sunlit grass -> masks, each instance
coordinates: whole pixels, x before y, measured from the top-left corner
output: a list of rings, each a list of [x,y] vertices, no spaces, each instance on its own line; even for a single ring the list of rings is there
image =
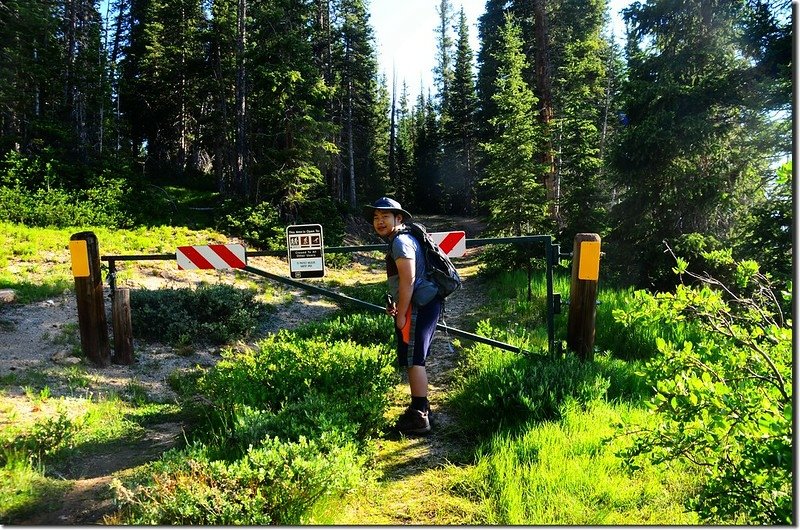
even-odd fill
[[[53,477],[68,471],[71,459],[110,450],[116,445],[129,444],[141,437],[147,424],[178,413],[180,409],[175,405],[146,403],[130,404],[113,395],[100,398],[90,395],[85,398],[51,397],[48,386],[40,390],[31,389],[26,398],[29,404],[25,406],[14,406],[3,399],[2,420],[10,425],[0,434],[0,523],[10,523],[43,509],[48,509],[71,486],[69,481]],[[22,418],[18,415],[17,410],[27,411]]]
[[[597,376],[587,384],[608,379],[612,387],[599,399],[579,405],[567,399],[558,414],[538,423],[522,422],[514,431],[489,432],[472,460],[474,445],[465,450],[471,465],[414,465],[413,456],[404,453],[414,445],[405,440],[380,440],[384,479],[364,482],[357,491],[345,497],[329,499],[315,507],[309,523],[318,524],[540,524],[599,525],[648,524],[698,524],[696,515],[685,510],[684,503],[696,486],[697,475],[684,468],[647,468],[632,472],[615,452],[629,441],[617,424],[622,420],[643,420],[645,413],[639,402],[642,392],[634,374],[637,365],[620,359],[638,359],[642,354],[626,354],[628,348],[645,348],[652,337],[649,330],[633,337],[622,333],[611,312],[630,303],[631,292],[600,288],[597,321]],[[79,451],[83,454],[138,439],[150,415],[163,414],[165,409],[148,409],[144,387],[133,379],[120,397],[80,400],[85,410],[69,415],[70,430],[63,448],[53,451],[42,463],[55,468]],[[527,300],[527,276],[522,272],[489,279],[488,303],[477,310],[510,342],[517,340],[531,349],[546,349],[546,287],[543,271],[535,274],[531,284],[532,300]],[[0,223],[0,236],[14,233],[19,240],[12,251],[0,250],[0,262],[14,268],[15,274],[0,277],[0,283],[45,281],[52,272],[57,280],[50,289],[55,294],[71,287],[68,242],[72,230],[28,229]],[[178,244],[203,244],[226,241],[220,233],[160,227],[130,231],[95,230],[103,253],[172,253]],[[382,260],[364,260],[328,270],[325,278],[315,283],[379,305],[386,288]],[[51,486],[39,469],[28,464],[15,472],[45,493],[36,498],[13,495],[10,501],[26,506],[40,501]],[[30,401],[39,400],[42,410],[56,415],[46,380],[37,386],[20,377],[1,383],[30,385]],[[85,372],[75,369],[65,377],[72,392],[90,386]],[[556,271],[554,291],[569,299],[569,275],[564,271]],[[557,339],[565,336],[568,305],[556,317]],[[265,281],[249,279],[246,273],[236,272],[237,281],[262,289]],[[280,270],[285,265],[275,258],[261,259],[262,268]],[[272,304],[290,299],[290,294],[274,295],[265,289],[263,294]],[[140,270],[126,264],[118,279],[132,279]],[[43,294],[26,290],[25,300],[35,300]],[[461,271],[468,277],[478,269],[471,263]],[[13,434],[24,437],[32,432],[29,425]],[[169,264],[154,266],[153,271],[166,271]],[[506,359],[506,354],[492,357],[495,364]],[[392,461],[404,473],[391,473]],[[3,469],[3,479],[14,470]],[[613,356],[600,353],[612,349]]]
[[[557,413],[540,419],[537,413],[550,392],[539,393],[540,385],[553,391],[563,386],[569,372],[559,375],[553,364],[571,360],[569,351],[562,360],[522,356],[478,345],[467,345],[457,380],[449,396],[456,411],[469,404],[464,421],[479,422],[466,430],[473,434],[488,420],[498,428],[489,430],[489,438],[477,436],[476,441],[483,440],[473,466],[452,473],[452,490],[479,506],[483,524],[544,525],[699,524],[697,513],[687,511],[686,502],[695,493],[700,475],[682,466],[647,467],[636,471],[627,468],[616,452],[631,440],[620,425],[634,419],[646,424],[650,420],[643,403],[650,391],[636,372],[658,330],[630,330],[627,334],[611,315],[615,309],[626,309],[631,302],[632,290],[601,289],[598,295],[596,360],[578,367],[588,369],[589,380],[578,379],[580,387],[566,393]],[[546,338],[546,284],[543,270],[531,278],[531,300],[528,300],[528,280],[524,271],[492,277],[488,306],[482,309],[487,318],[477,327],[501,340],[535,350]],[[554,291],[569,299],[570,277],[558,270],[554,278]],[[557,341],[565,339],[569,306],[565,304],[561,315],[555,315]],[[461,399],[459,393],[472,385],[475,399]],[[526,414],[538,420],[520,423]],[[528,374],[518,380],[510,376],[517,373]],[[614,348],[638,348],[634,353]],[[528,402],[528,408],[513,405]],[[543,380],[533,384],[534,375]],[[595,396],[588,402],[583,400],[590,395]]]
[[[29,460],[25,454],[16,453],[7,458],[6,464],[0,468],[0,523],[11,524],[45,507],[51,506],[70,486],[69,482],[44,476],[43,471],[32,466]]]
[[[141,406],[133,406],[112,395],[105,398],[52,398],[48,393],[40,391],[27,397],[32,405],[22,409],[39,411],[21,418],[10,407],[1,414],[12,426],[4,431],[0,439],[0,523],[13,523],[44,509],[49,509],[60,500],[71,485],[70,481],[55,477],[68,470],[70,459],[110,450],[114,445],[129,444],[144,434],[144,425],[157,421],[167,415],[179,413],[176,405],[141,404]]]
[[[362,487],[343,498],[331,499],[315,508],[309,524],[322,525],[471,525],[487,524],[486,507],[458,493],[452,485],[456,478],[467,477],[465,468],[451,465],[429,469],[420,469],[401,477],[391,477],[365,483]],[[390,447],[385,450],[403,451],[404,442],[384,442]],[[403,458],[402,452],[398,457]]]
[[[456,485],[465,495],[484,506],[489,514],[488,524],[513,525],[547,525],[698,524],[697,515],[685,510],[683,503],[691,494],[696,482],[690,469],[663,470],[650,467],[635,471],[627,470],[615,452],[630,441],[617,426],[621,420],[645,421],[645,409],[626,405],[611,405],[602,401],[595,401],[585,410],[580,407],[567,405],[560,421],[534,424],[521,434],[503,434],[495,437],[480,450],[475,467],[465,476],[458,479]]]
[[[97,235],[100,255],[141,254],[165,254],[174,253],[177,246],[205,244],[227,243],[227,236],[212,230],[194,230],[184,227],[159,226],[155,227],[141,227],[129,230],[111,229],[102,227],[38,228],[0,221],[0,240],[7,242],[0,247],[0,288],[10,288],[16,291],[20,303],[28,303],[60,295],[74,288],[69,247],[70,236],[81,231],[92,231]],[[120,266],[119,281],[133,276],[132,267]],[[166,267],[176,269],[173,262]],[[100,264],[106,270],[105,261]]]

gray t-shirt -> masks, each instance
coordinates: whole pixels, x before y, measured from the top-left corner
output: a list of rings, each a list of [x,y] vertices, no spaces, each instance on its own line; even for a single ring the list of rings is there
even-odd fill
[[[399,276],[395,261],[399,258],[405,258],[414,260],[415,277],[412,300],[416,305],[425,305],[433,299],[438,291],[436,285],[425,277],[425,258],[421,246],[411,234],[401,232],[390,241],[390,250],[386,257],[388,287],[395,300],[398,300]]]

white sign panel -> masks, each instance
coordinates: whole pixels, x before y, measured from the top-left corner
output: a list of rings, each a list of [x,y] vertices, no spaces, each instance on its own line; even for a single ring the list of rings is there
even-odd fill
[[[308,224],[306,225],[292,225],[287,227],[286,232],[290,276],[294,278],[306,278],[323,277],[325,269],[324,264],[324,258],[322,226],[318,224]]]
[[[433,240],[447,256],[451,258],[458,257],[462,257],[466,251],[466,236],[464,231],[452,231],[450,232],[433,232],[429,234]]]

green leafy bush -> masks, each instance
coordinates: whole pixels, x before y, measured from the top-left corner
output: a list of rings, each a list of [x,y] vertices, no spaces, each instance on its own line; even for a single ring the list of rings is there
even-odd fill
[[[195,289],[186,288],[163,290],[135,290],[131,292],[131,319],[135,336],[143,339],[183,345],[199,343],[223,344],[246,337],[256,330],[267,307],[255,300],[255,291],[243,290],[227,285],[214,285],[202,285]]]
[[[362,435],[368,435],[374,432],[374,427],[366,426],[353,417],[350,403],[341,401],[338,397],[311,389],[308,394],[295,401],[287,403],[276,412],[256,408],[244,405],[234,407],[232,429],[225,443],[231,445],[237,445],[239,450],[244,451],[251,445],[256,444],[266,437],[272,436],[285,440],[296,441],[304,437],[311,439],[325,439],[327,443],[331,443],[340,445],[361,439]]]
[[[236,200],[228,199],[221,206],[221,213],[218,228],[222,231],[240,237],[249,245],[263,249],[274,249],[285,248],[285,225],[279,217],[277,209],[268,202],[262,202],[255,206],[248,206]]]
[[[303,438],[295,442],[286,442],[267,437],[257,445],[249,448],[241,458],[231,461],[214,459],[206,446],[198,443],[183,451],[173,451],[125,484],[117,479],[114,484],[121,507],[121,517],[125,524],[148,525],[292,525],[304,523],[304,515],[322,498],[345,493],[360,482],[364,460],[353,446],[330,446],[323,450],[317,442]]]
[[[746,262],[739,272],[749,280],[752,296],[742,297],[713,278],[690,275],[703,286],[679,285],[675,293],[661,293],[639,297],[643,303],[630,309],[624,318],[662,326],[671,326],[690,320],[704,332],[702,340],[674,342],[658,339],[659,354],[646,364],[644,372],[656,391],[649,405],[660,420],[656,429],[646,430],[626,456],[637,460],[643,457],[656,462],[678,459],[694,463],[704,478],[704,487],[692,505],[708,522],[745,521],[751,524],[792,524],[792,324],[783,322],[777,300],[765,277],[757,273]],[[679,261],[678,272],[686,275],[685,262]]]
[[[744,234],[735,241],[738,250],[741,255],[758,260],[776,281],[790,281],[793,277],[793,254],[795,233],[793,161],[789,160],[777,169],[771,183],[767,185],[769,190],[765,201],[755,206],[750,213],[752,217],[748,222]]]
[[[396,377],[390,364],[391,356],[382,354],[373,347],[366,347],[347,342],[328,342],[316,339],[304,339],[286,331],[282,331],[260,342],[257,349],[240,352],[223,352],[223,359],[199,380],[199,391],[216,406],[222,421],[236,417],[236,412],[244,406],[278,415],[284,407],[294,406],[303,409],[293,418],[287,414],[287,418],[298,427],[292,438],[304,433],[307,426],[300,415],[306,415],[313,426],[319,419],[319,415],[330,410],[345,413],[337,417],[342,421],[337,430],[344,432],[355,431],[360,439],[373,435],[383,426],[383,414],[388,405],[387,394]],[[303,407],[310,404],[314,407]]]
[[[75,437],[79,429],[75,423],[69,419],[64,411],[60,411],[56,416],[46,418],[35,423],[29,432],[19,434],[2,440],[2,450],[0,454],[0,465],[6,465],[18,455],[23,455],[36,465],[40,465],[48,459],[55,457],[61,452],[71,449],[75,441]]]
[[[352,341],[358,344],[366,346],[370,345],[391,347],[394,343],[394,333],[391,322],[388,318],[378,315],[369,315],[361,313],[349,313],[345,315],[340,315],[323,322],[313,322],[295,329],[293,333],[302,338],[313,338],[332,342],[345,341]]]
[[[111,169],[98,169],[95,175],[79,177],[80,183],[62,176],[71,172],[57,162],[46,157],[26,157],[12,151],[6,155],[0,170],[0,219],[30,226],[97,226],[120,227],[132,225],[133,219],[128,198],[132,193],[132,188],[124,178],[112,177]]]
[[[598,362],[585,363],[571,355],[559,360],[540,355],[527,356],[505,351],[481,344],[477,344],[465,351],[465,358],[460,368],[460,379],[451,398],[452,403],[459,412],[460,422],[465,431],[480,435],[488,435],[501,428],[511,429],[529,422],[559,419],[562,405],[569,398],[573,398],[579,403],[584,404],[607,396],[612,381]],[[493,329],[484,321],[479,324],[477,334],[497,339],[501,333]]]
[[[377,334],[377,323],[358,315],[304,328],[304,336],[284,330],[261,341],[256,349],[223,352],[223,360],[202,375],[196,374],[175,381],[183,391],[193,393],[197,399],[186,399],[202,410],[197,441],[185,451],[171,453],[131,479],[117,485],[117,495],[123,508],[120,517],[127,524],[302,524],[317,500],[347,492],[367,476],[366,463],[371,454],[367,441],[383,428],[389,390],[397,380],[388,355],[375,348],[333,338],[343,334],[348,321],[355,323],[360,339],[371,344]]]
[[[286,248],[286,226],[290,224],[320,224],[323,228],[324,246],[334,246],[340,244],[344,235],[344,223],[341,212],[337,208],[335,202],[325,196],[295,204],[291,210],[291,215],[287,214],[284,209],[268,201],[259,202],[256,206],[244,204],[240,201],[232,199],[226,200],[220,209],[218,224],[220,230],[243,239],[250,245],[258,248],[275,250]]]
[[[655,302],[646,291],[635,291],[625,298],[624,303],[616,304],[611,310],[611,314],[603,310],[604,318],[597,321],[598,337],[602,337],[606,346],[613,349],[615,357],[631,360],[638,359],[648,359],[658,354],[657,341],[662,340],[680,342],[687,340],[696,341],[703,339],[704,333],[694,322],[686,320],[678,321],[669,326],[664,326],[660,322],[645,318],[639,318],[639,315],[649,314],[649,309],[643,308],[654,306]],[[627,310],[631,306],[642,307],[642,311],[633,313]]]

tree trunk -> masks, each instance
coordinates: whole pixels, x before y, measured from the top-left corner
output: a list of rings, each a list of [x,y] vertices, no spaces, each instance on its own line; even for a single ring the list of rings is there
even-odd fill
[[[348,146],[349,176],[349,190],[348,201],[351,208],[356,209],[356,184],[354,162],[353,127],[353,91],[351,61],[352,59],[350,42],[345,42],[345,75],[347,79],[347,124]]]
[[[121,145],[120,116],[120,89],[119,78],[117,71],[118,58],[122,36],[123,21],[125,16],[130,16],[130,8],[124,0],[120,0],[117,5],[117,13],[113,41],[109,62],[110,68],[110,80],[115,89],[114,91],[116,95],[115,110],[116,147],[115,151],[119,152]]]
[[[540,106],[539,121],[543,125],[545,140],[540,160],[547,167],[544,182],[551,218],[559,228],[561,224],[559,208],[560,190],[558,175],[555,166],[550,125],[553,115],[551,68],[549,53],[549,42],[548,29],[545,8],[545,0],[533,0],[534,16],[535,62],[535,72]]]
[[[349,203],[352,209],[356,209],[356,184],[354,162],[353,128],[353,118],[352,113],[353,107],[352,84],[352,80],[348,80],[348,117],[347,121],[348,135],[348,147],[349,169]]]
[[[246,22],[247,0],[239,0],[237,14],[237,45],[236,106],[236,189],[241,198],[248,198],[250,189],[246,164],[248,156],[246,140],[246,81],[245,51],[246,45]]]
[[[216,91],[217,95],[215,113],[215,130],[213,140],[213,150],[214,154],[213,169],[217,184],[218,191],[224,195],[228,195],[232,192],[230,179],[232,155],[227,133],[230,129],[229,124],[228,99],[225,89],[225,74],[222,67],[222,60],[220,47],[222,43],[218,42],[215,48],[213,60],[213,70],[217,87]],[[221,40],[222,36],[218,35],[217,39]]]
[[[390,182],[394,182],[396,192],[399,188],[396,160],[396,76],[393,68],[392,92],[392,96],[390,118],[390,129],[389,152],[389,174]]]

